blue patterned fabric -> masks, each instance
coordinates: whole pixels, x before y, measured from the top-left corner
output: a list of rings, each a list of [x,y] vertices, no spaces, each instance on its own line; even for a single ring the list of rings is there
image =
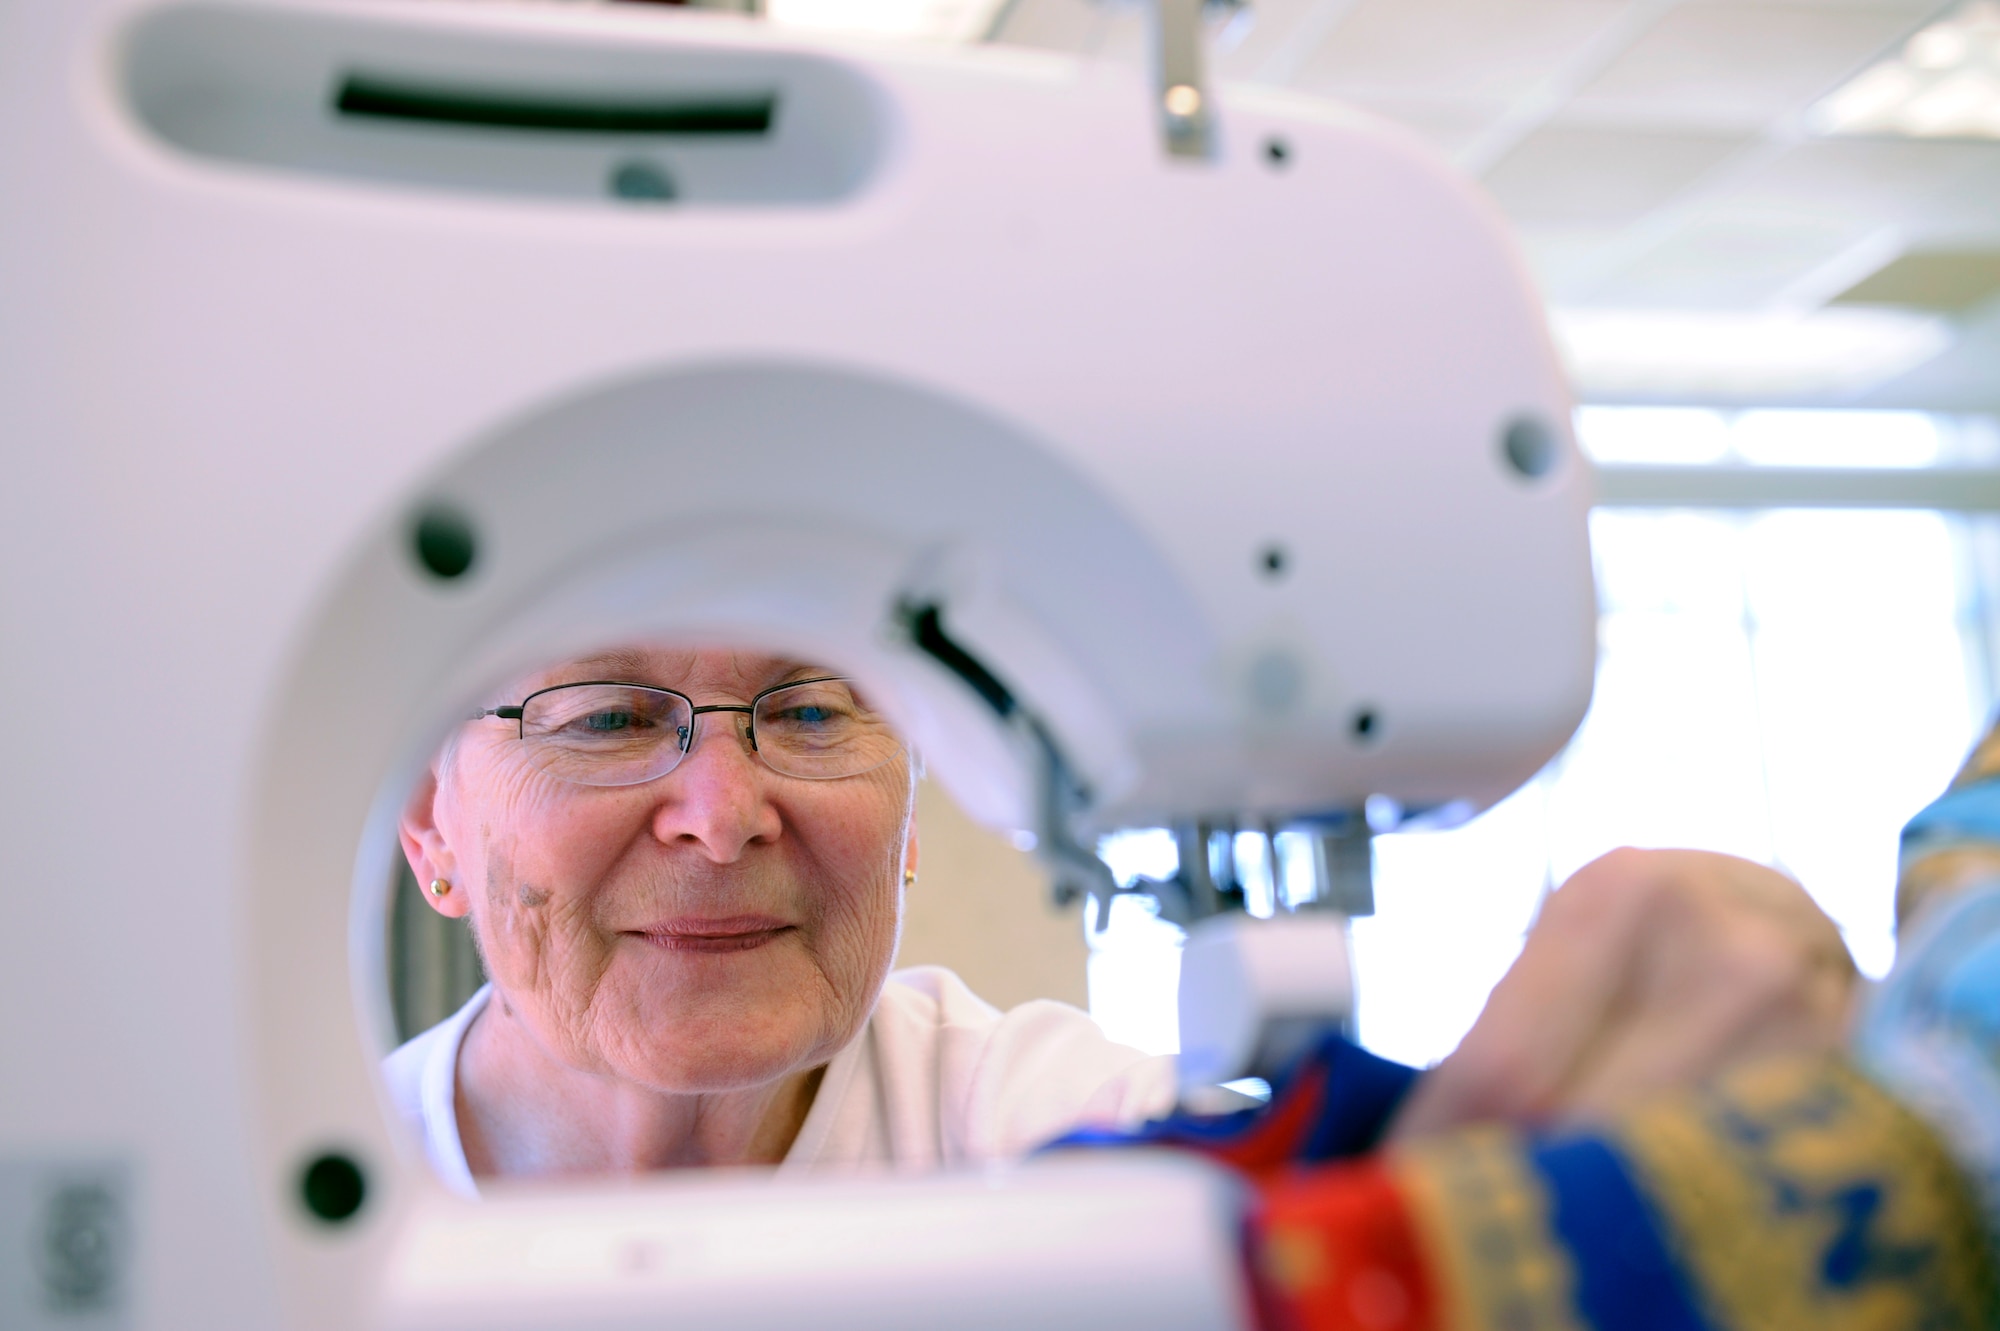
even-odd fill
[[[1334,1031],[1327,1032],[1275,1083],[1271,1104],[1222,1115],[1195,1115],[1178,1112],[1130,1131],[1084,1130],[1058,1139],[1047,1147],[1167,1145],[1204,1150],[1246,1170],[1346,1159],[1373,1149],[1420,1074],[1417,1070],[1370,1053]]]
[[[1951,790],[1922,810],[1905,825],[1901,838],[1903,855],[1907,857],[1945,846],[1970,842],[1988,842],[2000,844],[2000,775],[1995,775]]]
[[[1896,966],[1871,996],[1855,1031],[1855,1055],[1863,1067],[1936,1127],[1978,1187],[1991,1233],[2000,1240],[2000,884],[1965,891],[1930,908],[1900,946]]]
[[[1597,1331],[1715,1331],[1714,1324],[1699,1311],[1684,1273],[1673,1256],[1657,1213],[1635,1182],[1621,1157],[1599,1137],[1580,1137],[1539,1144],[1530,1151],[1530,1162],[1548,1190],[1551,1227],[1569,1252],[1576,1275],[1574,1298],[1577,1312]]]

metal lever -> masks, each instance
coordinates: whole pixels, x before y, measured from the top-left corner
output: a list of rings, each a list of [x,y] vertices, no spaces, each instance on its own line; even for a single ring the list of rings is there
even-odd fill
[[[1214,117],[1204,68],[1203,23],[1205,0],[1155,0],[1154,22],[1157,69],[1156,95],[1166,151],[1172,157],[1206,159],[1214,154]]]
[[[1349,916],[1365,916],[1374,914],[1372,841],[1373,829],[1365,814],[1358,810],[1345,820],[1313,829],[1312,860],[1315,894],[1310,907]]]
[[[912,598],[899,603],[894,615],[913,646],[956,676],[978,695],[1008,729],[1028,764],[1035,789],[1036,852],[1051,874],[1051,893],[1057,906],[1066,906],[1086,894],[1098,898],[1101,933],[1110,898],[1119,891],[1114,876],[1092,849],[1079,842],[1071,818],[1090,804],[1091,794],[1070,768],[1050,729],[1019,700],[1004,682],[946,632],[941,604],[931,600]]]

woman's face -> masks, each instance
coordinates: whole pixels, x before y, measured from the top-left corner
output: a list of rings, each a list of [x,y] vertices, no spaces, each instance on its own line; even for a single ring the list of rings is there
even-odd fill
[[[913,863],[912,776],[906,753],[862,775],[815,781],[779,775],[749,750],[739,712],[700,716],[696,745],[671,773],[642,785],[607,788],[573,784],[545,774],[527,759],[516,723],[490,718],[468,724],[413,797],[403,824],[404,847],[421,881],[446,879],[453,890],[432,903],[449,915],[469,914],[498,1000],[550,1056],[572,1067],[668,1092],[710,1092],[750,1087],[822,1063],[854,1035],[871,1010],[896,949],[904,868]],[[638,647],[582,658],[524,680],[500,702],[516,703],[536,689],[588,679],[671,687],[702,704],[745,704],[770,686],[829,673],[797,662],[740,653]]]

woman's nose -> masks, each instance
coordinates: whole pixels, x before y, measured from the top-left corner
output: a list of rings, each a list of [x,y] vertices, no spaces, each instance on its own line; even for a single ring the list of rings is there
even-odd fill
[[[653,833],[662,843],[694,842],[718,863],[734,862],[752,842],[775,839],[782,827],[780,816],[765,795],[769,772],[750,748],[743,720],[734,714],[722,713],[698,717],[691,749],[659,786],[661,796],[653,814]]]

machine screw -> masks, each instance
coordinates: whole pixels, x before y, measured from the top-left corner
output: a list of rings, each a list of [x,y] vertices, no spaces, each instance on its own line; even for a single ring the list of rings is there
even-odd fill
[[[1288,552],[1282,544],[1273,543],[1264,547],[1258,554],[1257,565],[1266,577],[1272,580],[1280,579],[1288,569],[1290,561]]]
[[[432,506],[419,514],[413,530],[414,553],[422,567],[435,577],[445,580],[456,579],[470,570],[476,559],[477,543],[471,523],[461,512],[445,506]]]
[[[672,202],[679,193],[671,176],[659,165],[643,160],[632,160],[618,164],[611,174],[609,185],[611,195],[624,200],[642,202]]]
[[[318,1219],[329,1224],[344,1223],[359,1212],[366,1198],[366,1180],[361,1168],[353,1159],[339,1152],[328,1152],[313,1159],[303,1171],[300,1180],[301,1197],[307,1210]]]
[[[117,1309],[125,1251],[124,1210],[113,1188],[102,1182],[72,1182],[58,1188],[48,1200],[43,1222],[38,1263],[45,1296],[52,1312],[65,1316],[87,1316]]]
[[[1264,154],[1267,161],[1273,168],[1282,170],[1290,164],[1291,150],[1288,143],[1283,137],[1273,136],[1266,140],[1264,146]]]
[[[1350,724],[1351,732],[1356,740],[1364,743],[1369,742],[1374,738],[1380,723],[1378,713],[1371,707],[1363,706],[1353,713]]]
[[[1512,469],[1523,478],[1536,479],[1550,472],[1560,457],[1554,431],[1539,417],[1528,413],[1511,419],[1504,427],[1501,438],[1503,456]]]

